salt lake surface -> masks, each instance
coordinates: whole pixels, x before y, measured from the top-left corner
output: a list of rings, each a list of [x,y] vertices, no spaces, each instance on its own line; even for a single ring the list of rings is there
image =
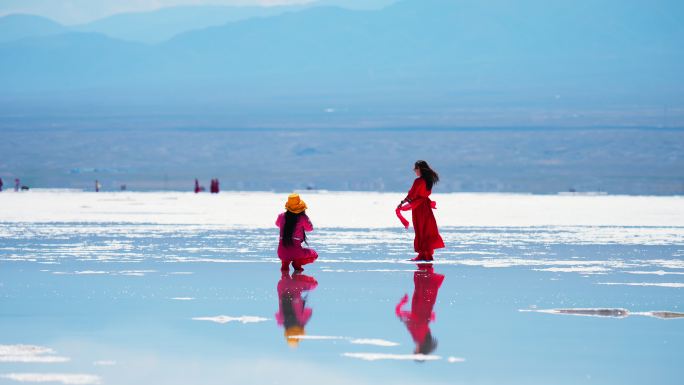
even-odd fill
[[[271,193],[222,193],[216,196],[175,193],[94,193],[39,191],[27,193],[1,193],[0,202],[0,383],[117,384],[415,384],[606,384],[681,383],[684,333],[684,201],[681,197],[549,196],[492,194],[436,194],[438,222],[447,247],[437,252],[434,265],[417,265],[406,260],[412,257],[412,233],[404,230],[393,215],[400,194],[344,193],[303,193],[316,229],[308,238],[321,257],[301,275],[281,275],[276,255],[277,231],[272,225],[285,197]]]

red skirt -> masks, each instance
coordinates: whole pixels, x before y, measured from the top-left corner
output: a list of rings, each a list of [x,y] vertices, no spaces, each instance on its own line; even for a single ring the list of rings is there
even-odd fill
[[[414,250],[419,253],[426,253],[431,256],[435,249],[444,248],[445,246],[440,234],[439,234],[435,218],[432,210],[430,198],[424,198],[422,202],[412,209],[412,220],[415,233],[414,246]]]

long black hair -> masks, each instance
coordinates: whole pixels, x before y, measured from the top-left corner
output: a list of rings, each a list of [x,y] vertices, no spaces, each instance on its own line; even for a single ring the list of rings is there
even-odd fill
[[[426,161],[422,160],[415,161],[415,168],[419,169],[421,174],[421,178],[425,180],[427,190],[432,190],[433,185],[439,181],[439,175],[432,169],[430,167]]]
[[[291,291],[287,290],[281,297],[281,307],[283,314],[283,322],[285,329],[295,326],[303,327],[302,323],[299,320],[296,315],[295,310],[293,306],[294,299],[294,295]],[[306,304],[306,300],[304,298],[302,301],[304,306]]]
[[[288,210],[285,214],[285,223],[283,227],[282,236],[282,241],[283,245],[289,246],[293,244],[293,235],[295,227],[299,220],[300,216],[305,216],[305,210],[298,214],[296,214]],[[302,242],[306,242],[306,234],[304,233],[303,237]]]
[[[432,336],[431,331],[428,331],[423,341],[418,345],[416,353],[421,354],[428,355],[436,349],[438,344],[436,339]]]

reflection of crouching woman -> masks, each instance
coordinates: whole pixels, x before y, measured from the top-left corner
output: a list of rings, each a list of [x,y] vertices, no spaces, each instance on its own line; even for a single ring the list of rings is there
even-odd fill
[[[277,253],[282,262],[281,271],[289,271],[289,265],[291,262],[295,271],[303,271],[302,265],[314,262],[318,258],[318,254],[313,249],[302,247],[302,242],[306,243],[306,231],[313,231],[313,226],[305,211],[307,207],[304,201],[301,200],[298,194],[290,194],[285,205],[286,211],[277,217],[276,224],[280,229],[280,239]]]
[[[302,295],[306,292],[314,290],[317,286],[317,281],[312,277],[297,273],[290,277],[289,273],[282,273],[282,277],[278,283],[277,288],[279,300],[279,310],[275,317],[278,324],[284,327],[284,332],[287,343],[292,347],[296,347],[299,343],[300,338],[296,338],[305,335],[305,327],[312,315],[312,309],[306,306],[306,298]]]

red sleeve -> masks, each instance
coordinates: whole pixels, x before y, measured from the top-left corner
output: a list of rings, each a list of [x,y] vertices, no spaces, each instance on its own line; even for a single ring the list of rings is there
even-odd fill
[[[310,232],[313,231],[313,225],[308,216],[305,215],[301,220],[301,221],[304,231]]]
[[[275,223],[276,226],[280,228],[282,227],[283,223],[284,216],[281,212],[281,214],[279,214]]]

